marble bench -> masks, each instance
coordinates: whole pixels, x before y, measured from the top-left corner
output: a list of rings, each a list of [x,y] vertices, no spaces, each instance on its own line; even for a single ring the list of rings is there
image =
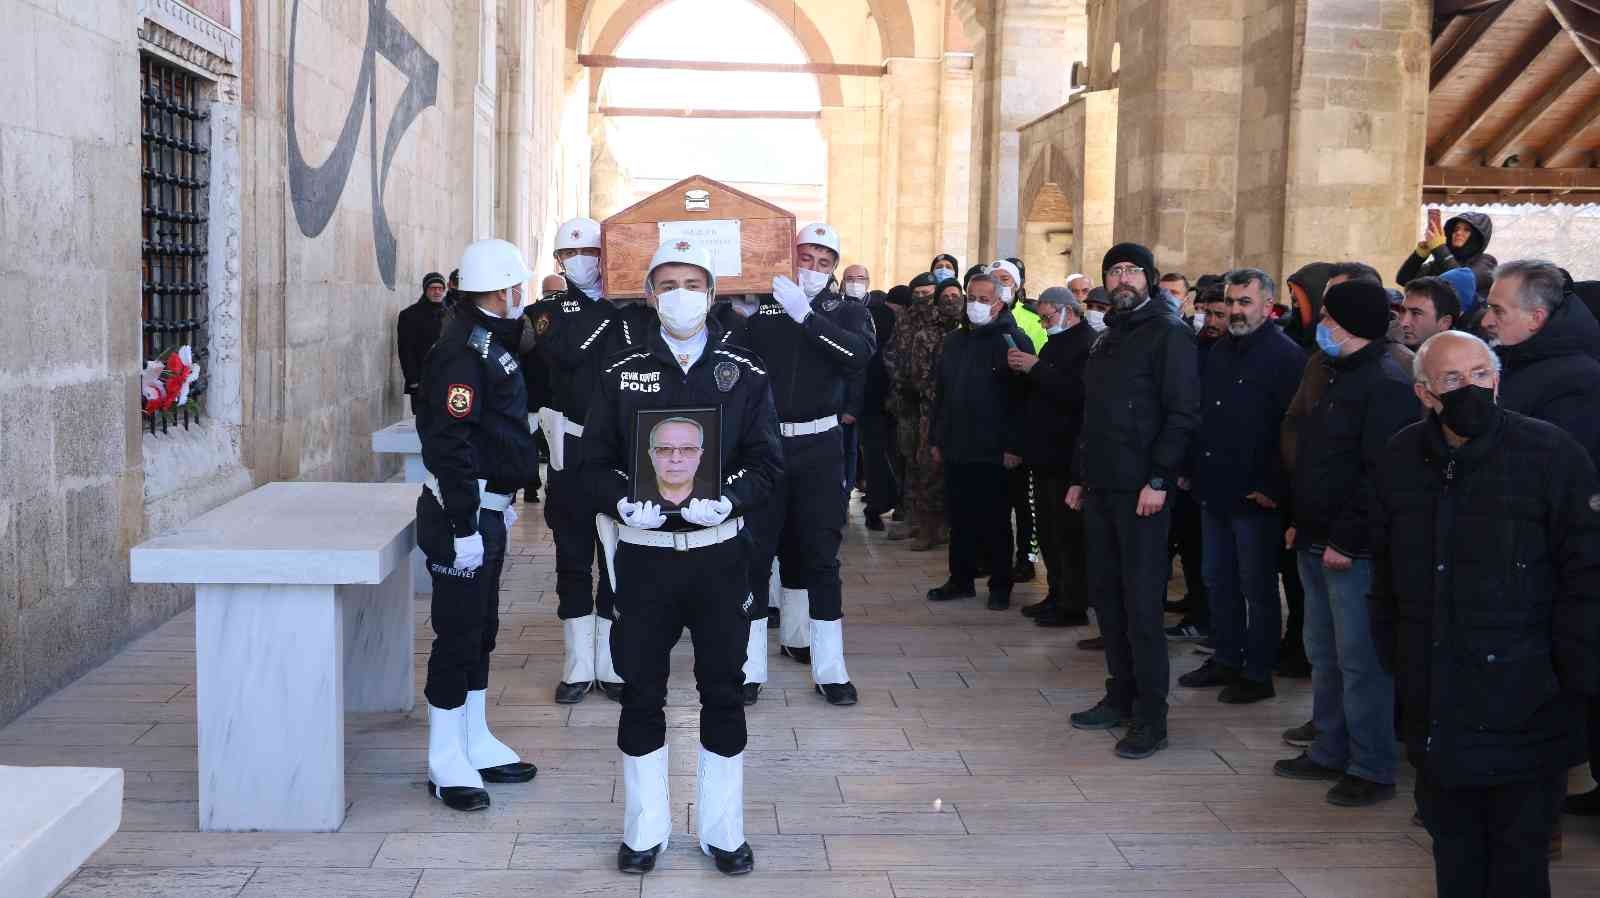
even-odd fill
[[[371,434],[372,451],[376,454],[389,454],[402,456],[402,480],[407,483],[422,484],[427,473],[422,460],[420,438],[417,432],[415,418],[407,418]],[[412,554],[413,579],[418,592],[432,593],[432,581],[426,570],[426,561],[420,549],[415,549]]]
[[[0,766],[0,795],[5,796],[5,811],[0,814],[0,894],[9,898],[47,898],[119,829],[122,815],[123,773],[121,769]]]
[[[409,555],[415,546],[415,485],[285,482],[268,484],[131,550],[132,582],[195,584],[200,829],[204,831],[333,831],[343,823],[345,808],[344,711],[410,711],[414,700],[414,593]]]

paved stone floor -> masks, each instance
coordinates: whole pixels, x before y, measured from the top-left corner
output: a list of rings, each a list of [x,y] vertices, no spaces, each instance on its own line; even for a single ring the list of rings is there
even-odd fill
[[[786,898],[975,898],[1098,895],[1365,898],[1433,895],[1427,835],[1410,824],[1410,794],[1371,810],[1342,810],[1322,802],[1321,787],[1274,778],[1269,764],[1289,754],[1277,734],[1309,716],[1309,684],[1283,680],[1278,699],[1247,707],[1220,706],[1213,691],[1174,690],[1170,749],[1140,763],[1112,756],[1113,734],[1072,731],[1065,716],[1100,697],[1103,659],[1072,647],[1083,631],[1046,631],[972,601],[932,607],[922,593],[944,577],[942,553],[917,554],[865,531],[855,513],[844,554],[848,663],[863,702],[852,709],[832,709],[810,690],[807,670],[775,655],[770,687],[749,715],[746,824],[759,869],[745,879],[723,879],[695,850],[692,836],[676,835],[657,872],[641,880],[614,872],[623,798],[614,738],[618,707],[596,695],[574,708],[552,704],[562,649],[553,590],[553,549],[538,513],[519,522],[505,584],[492,717],[499,735],[542,768],[532,785],[491,787],[494,808],[472,815],[453,814],[424,794],[425,713],[352,715],[348,723],[348,818],[335,834],[197,833],[193,617],[180,616],[0,730],[0,763],[120,766],[128,772],[123,828],[61,892],[62,898],[349,898],[463,898],[485,896],[782,896]],[[690,831],[696,716],[686,638],[676,656],[670,711],[675,831]],[[1600,825],[1568,820],[1565,858],[1555,865],[1558,896],[1600,894]],[[418,688],[429,637],[425,603],[418,606]],[[1173,646],[1174,677],[1199,663],[1188,646]],[[1019,589],[1018,604],[1038,598],[1036,587]]]

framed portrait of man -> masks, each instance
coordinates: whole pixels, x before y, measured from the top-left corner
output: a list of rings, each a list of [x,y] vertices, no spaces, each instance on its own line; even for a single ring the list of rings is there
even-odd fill
[[[636,446],[630,491],[636,501],[653,501],[667,514],[677,512],[695,498],[714,500],[720,498],[720,408],[655,409],[639,411],[635,422]]]

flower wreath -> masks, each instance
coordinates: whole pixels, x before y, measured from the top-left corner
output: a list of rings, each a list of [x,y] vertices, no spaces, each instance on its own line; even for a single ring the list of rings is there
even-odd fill
[[[200,366],[194,362],[191,346],[185,345],[177,349],[169,351],[160,359],[147,362],[142,373],[142,413],[148,417],[158,413],[188,408],[197,412],[197,397],[191,395],[191,388],[200,376]]]

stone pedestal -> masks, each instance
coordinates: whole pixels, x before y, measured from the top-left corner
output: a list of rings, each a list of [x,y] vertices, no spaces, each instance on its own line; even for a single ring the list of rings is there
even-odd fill
[[[0,816],[0,894],[12,898],[47,898],[117,831],[121,822],[124,775],[121,769],[52,767],[5,767],[0,767],[0,794],[6,795],[6,813]]]

